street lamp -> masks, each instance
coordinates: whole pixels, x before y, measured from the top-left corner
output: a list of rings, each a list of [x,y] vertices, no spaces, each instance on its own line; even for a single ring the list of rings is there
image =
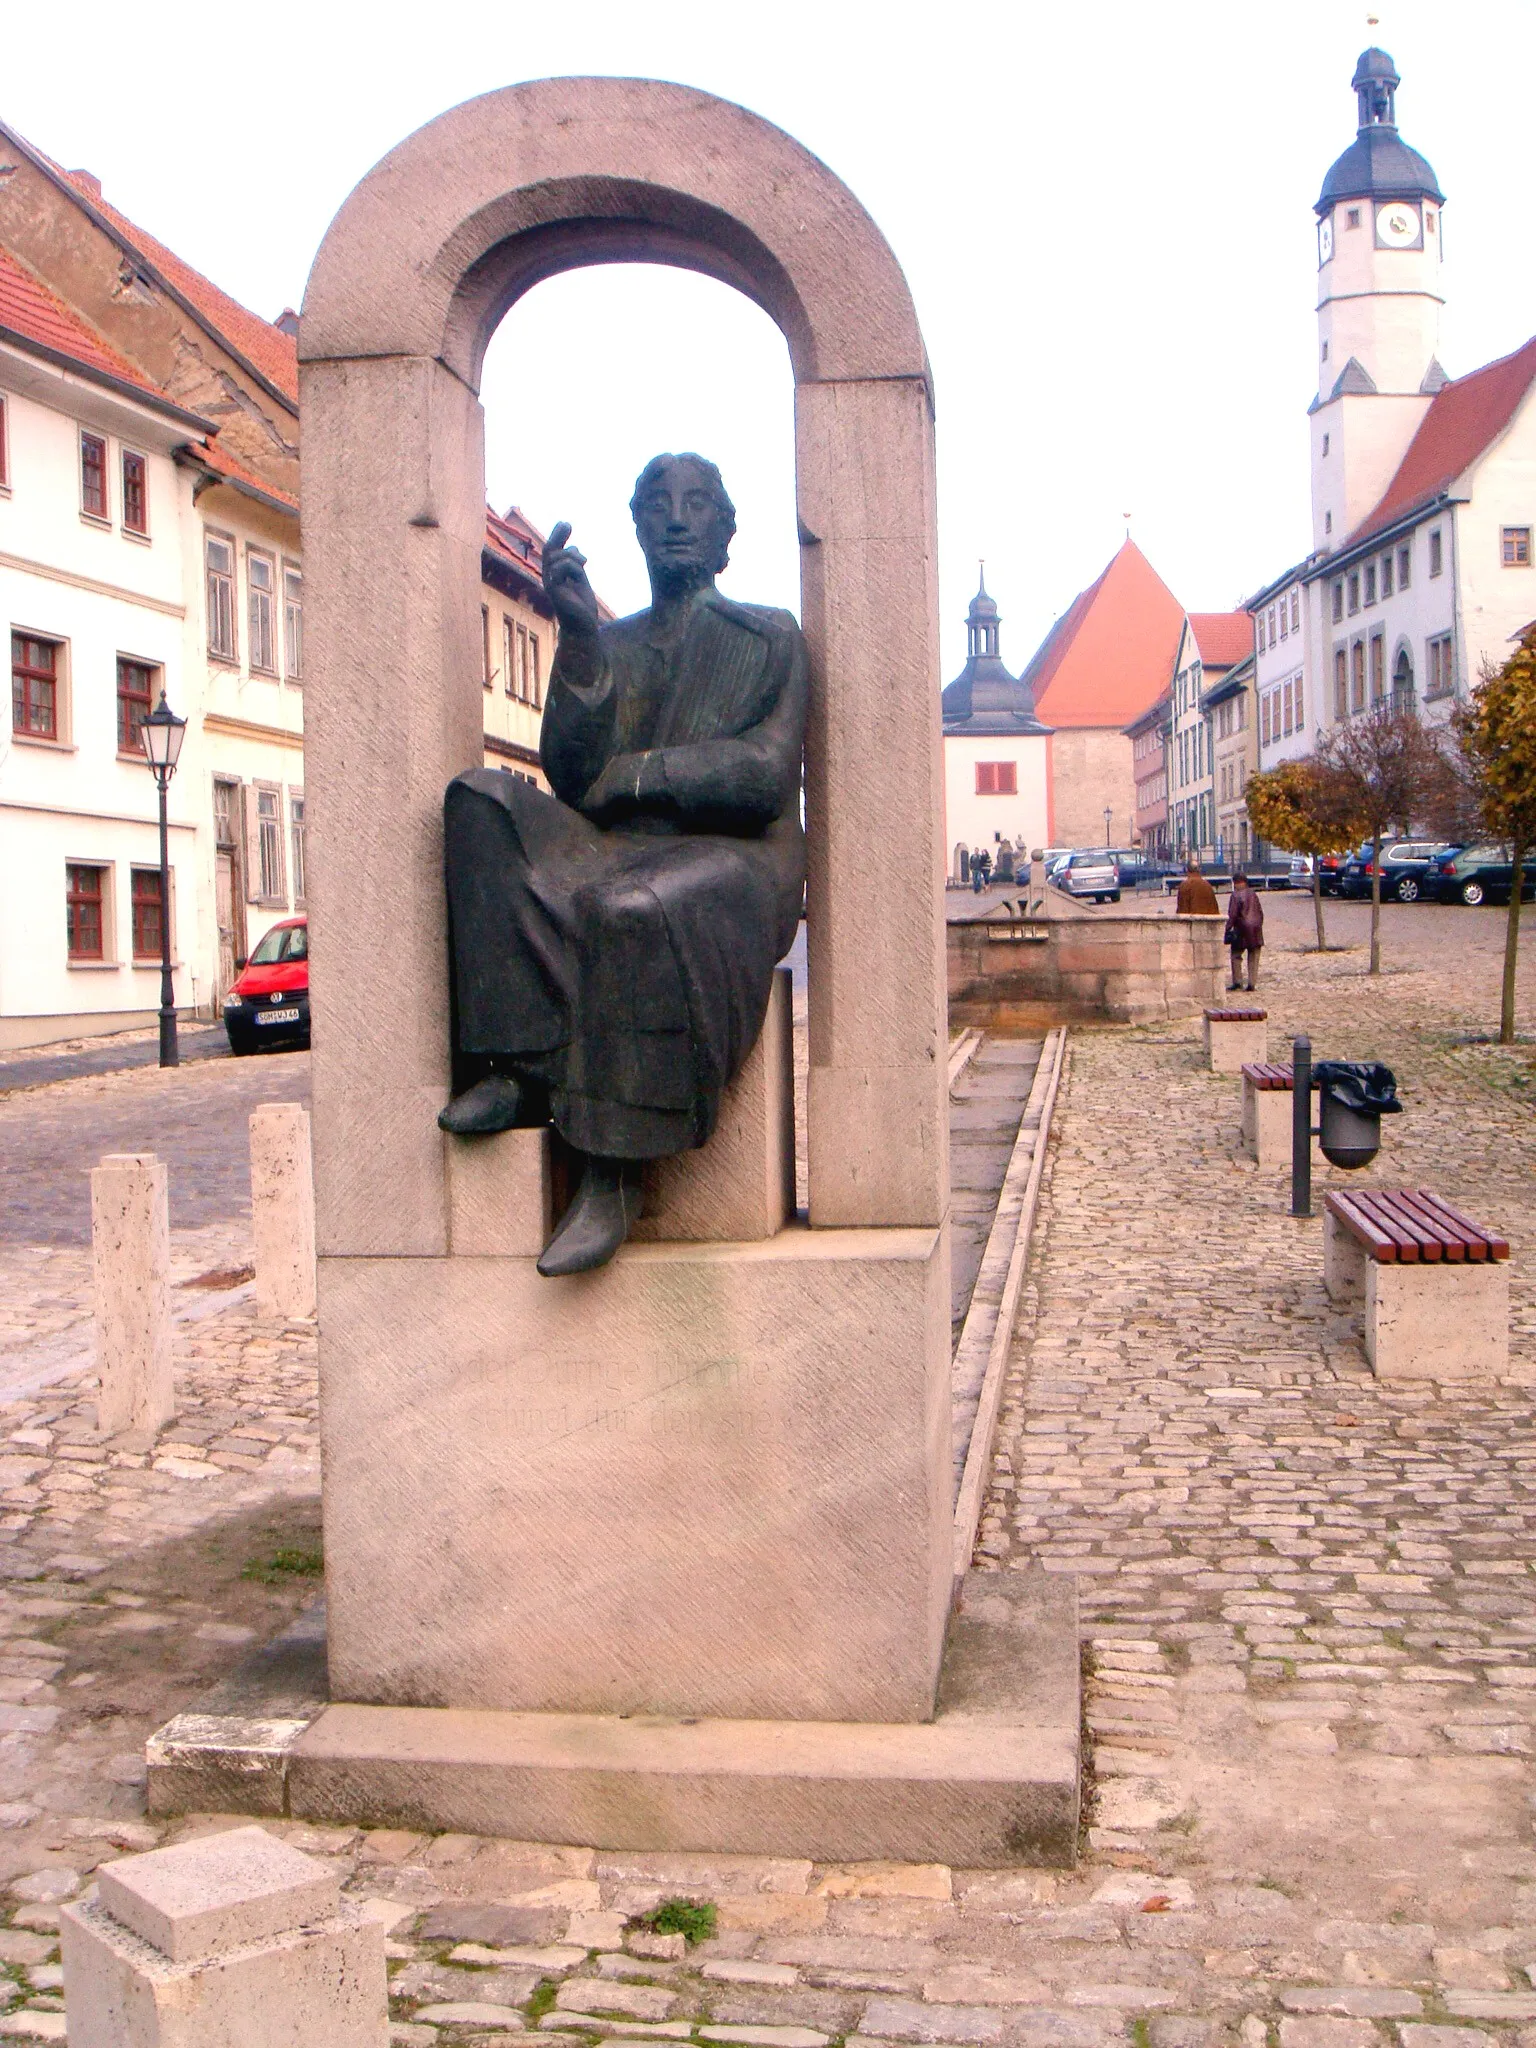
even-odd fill
[[[1105,831],[1105,846],[1109,846],[1111,842],[1111,829],[1112,811],[1110,807],[1106,807],[1103,812]]]
[[[164,1068],[180,1064],[172,971],[170,878],[167,806],[169,784],[178,764],[187,721],[170,711],[162,685],[159,702],[141,725],[140,734],[145,756],[155,778],[159,803],[160,894],[162,934],[161,995],[159,1018],[159,1065]]]

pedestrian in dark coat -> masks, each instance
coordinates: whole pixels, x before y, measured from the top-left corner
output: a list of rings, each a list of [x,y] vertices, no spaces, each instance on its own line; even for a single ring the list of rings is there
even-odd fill
[[[1220,907],[1209,882],[1202,874],[1197,861],[1191,857],[1177,893],[1176,908],[1179,915],[1216,915]]]
[[[1231,968],[1230,990],[1243,987],[1244,956],[1246,956],[1246,987],[1249,992],[1256,991],[1258,983],[1259,954],[1262,948],[1264,916],[1261,900],[1242,872],[1234,875],[1232,893],[1229,901],[1224,939],[1230,950]]]

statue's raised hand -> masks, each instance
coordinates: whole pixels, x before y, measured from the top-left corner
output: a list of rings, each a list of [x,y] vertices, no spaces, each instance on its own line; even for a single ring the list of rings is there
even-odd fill
[[[543,551],[543,584],[563,631],[579,637],[595,637],[599,624],[598,602],[586,574],[586,559],[578,549],[568,546],[571,529],[569,522],[559,522],[552,531]]]

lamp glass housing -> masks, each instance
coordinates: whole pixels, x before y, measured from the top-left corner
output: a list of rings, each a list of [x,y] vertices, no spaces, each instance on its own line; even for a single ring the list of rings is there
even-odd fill
[[[141,742],[148,762],[155,771],[169,775],[175,772],[184,738],[187,721],[170,711],[162,689],[159,702],[141,725]]]

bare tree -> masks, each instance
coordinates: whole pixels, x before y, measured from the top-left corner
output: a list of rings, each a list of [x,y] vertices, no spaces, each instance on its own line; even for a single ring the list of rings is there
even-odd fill
[[[1290,761],[1250,776],[1243,795],[1249,820],[1258,836],[1284,851],[1309,855],[1312,859],[1312,885],[1318,952],[1326,951],[1319,856],[1352,848],[1365,826],[1354,803],[1353,785],[1310,758]]]
[[[1338,777],[1372,844],[1371,875],[1370,975],[1380,974],[1381,841],[1395,828],[1407,829],[1439,785],[1445,771],[1439,750],[1414,713],[1395,710],[1384,704],[1332,727],[1322,736],[1317,750],[1320,763]]]

